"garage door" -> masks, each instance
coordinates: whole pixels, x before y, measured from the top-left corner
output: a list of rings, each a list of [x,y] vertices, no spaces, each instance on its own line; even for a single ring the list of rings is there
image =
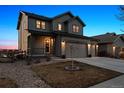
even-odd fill
[[[115,50],[115,57],[119,58],[119,54],[121,50],[121,48],[120,47],[116,47]]]
[[[66,52],[66,57],[70,58],[71,57],[76,58],[80,58],[88,56],[87,55],[87,49],[85,44],[69,43],[66,43],[66,49],[65,54]]]
[[[95,45],[92,45],[91,48],[91,55],[92,57],[95,56]]]

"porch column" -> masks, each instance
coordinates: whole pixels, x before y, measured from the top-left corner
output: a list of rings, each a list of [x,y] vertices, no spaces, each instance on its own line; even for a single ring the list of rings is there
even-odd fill
[[[33,37],[34,36],[30,35],[29,41],[29,45],[28,49],[29,47],[28,53],[29,51],[29,55],[32,55],[33,51],[32,47],[33,48],[32,44],[33,46]]]
[[[61,36],[59,34],[57,37],[56,35],[55,42],[55,56],[56,56],[60,57],[61,55]]]

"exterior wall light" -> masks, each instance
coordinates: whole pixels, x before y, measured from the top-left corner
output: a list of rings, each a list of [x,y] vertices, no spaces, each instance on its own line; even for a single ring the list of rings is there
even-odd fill
[[[113,47],[113,56],[115,56],[115,51],[116,47],[114,45]]]
[[[65,41],[62,41],[61,43],[61,47],[62,55],[65,55]]]
[[[91,44],[88,44],[88,55],[91,55]]]

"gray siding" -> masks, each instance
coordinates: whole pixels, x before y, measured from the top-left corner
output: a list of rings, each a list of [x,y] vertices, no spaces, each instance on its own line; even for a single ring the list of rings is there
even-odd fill
[[[69,33],[80,35],[83,35],[83,28],[82,24],[77,20],[75,19],[69,22],[69,27],[68,25],[69,29]],[[73,32],[72,26],[74,25],[78,25],[79,27],[79,32]]]
[[[57,31],[57,24],[60,23],[62,24],[62,31],[65,31],[65,27],[64,22],[69,19],[72,18],[68,15],[64,15],[64,16],[57,18],[52,21],[53,29],[53,31]],[[68,29],[67,28],[67,30],[68,30]]]
[[[62,24],[62,31],[68,32],[73,34],[82,35],[83,35],[83,26],[77,19],[73,19],[72,20],[70,16],[69,15],[65,15],[65,16],[60,17],[53,20],[52,25],[53,23],[53,31],[57,31],[57,24],[60,23]],[[72,30],[72,26],[74,25],[78,25],[79,27],[79,32],[73,32]],[[65,21],[70,20],[71,19],[71,21],[70,21],[66,23]]]
[[[43,48],[44,50],[44,37],[36,36],[32,36],[33,38],[32,37],[32,42],[36,42],[34,43],[36,44],[32,43],[31,46],[32,50],[32,54],[43,54],[44,52]]]
[[[46,29],[36,28],[36,20],[37,20],[39,19],[29,18],[28,19],[28,24],[29,22],[28,29],[32,30],[41,31],[50,31],[51,29],[51,23],[47,21],[45,21],[46,23]],[[39,21],[43,21],[45,20],[41,20]]]

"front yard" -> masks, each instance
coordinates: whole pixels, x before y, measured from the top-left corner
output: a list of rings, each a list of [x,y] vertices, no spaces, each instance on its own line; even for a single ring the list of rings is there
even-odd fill
[[[17,88],[18,86],[15,81],[9,78],[0,78],[0,88]]]
[[[43,80],[52,87],[59,88],[80,88],[92,86],[99,83],[118,76],[122,74],[121,73],[106,69],[105,69],[99,67],[93,66],[86,64],[78,62],[75,62],[75,65],[79,66],[81,69],[78,71],[67,71],[64,69],[66,65],[67,66],[71,64],[71,62],[69,61],[65,62],[63,62],[50,64],[42,65],[36,65],[32,66],[32,70]]]

